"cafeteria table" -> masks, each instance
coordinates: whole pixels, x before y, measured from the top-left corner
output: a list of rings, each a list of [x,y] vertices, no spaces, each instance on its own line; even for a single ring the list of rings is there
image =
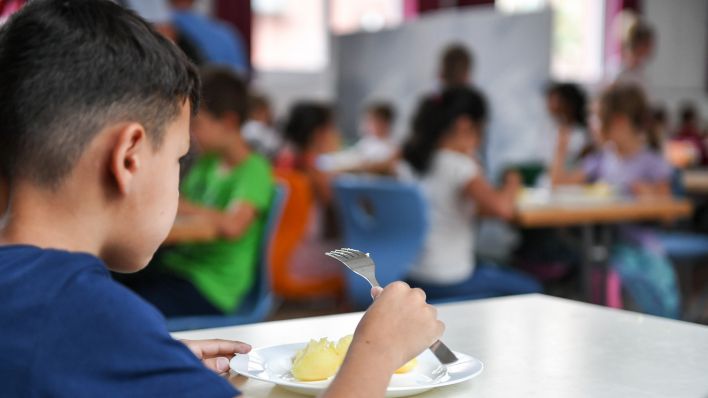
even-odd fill
[[[543,202],[518,202],[515,223],[521,228],[579,227],[582,235],[582,287],[586,301],[592,301],[591,292],[591,273],[594,266],[606,266],[613,235],[613,226],[625,223],[654,222],[667,223],[692,216],[693,207],[690,201],[676,198],[626,199],[622,197],[610,200],[573,202],[568,200],[561,201],[550,199]]]
[[[541,295],[525,295],[440,305],[439,316],[447,326],[443,340],[454,350],[474,356],[484,363],[485,369],[479,376],[457,385],[437,389],[421,394],[420,398],[519,397],[652,397],[693,398],[708,397],[708,327]],[[362,313],[344,314],[175,333],[175,338],[219,338],[240,340],[258,347],[306,341],[312,338],[341,336],[352,333]],[[228,379],[248,397],[289,398],[303,397],[265,382],[250,380],[232,373]]]

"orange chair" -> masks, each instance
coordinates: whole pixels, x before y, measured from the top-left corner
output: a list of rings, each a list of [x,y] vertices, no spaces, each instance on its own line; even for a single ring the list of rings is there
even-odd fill
[[[271,278],[273,291],[277,297],[288,300],[301,300],[331,297],[341,302],[344,289],[344,280],[341,274],[321,276],[313,276],[303,277],[292,272],[291,264],[295,251],[303,241],[307,233],[311,215],[315,205],[315,198],[309,178],[302,172],[290,170],[276,170],[275,174],[280,183],[287,187],[289,194],[284,207],[281,222],[275,234],[271,255]]]

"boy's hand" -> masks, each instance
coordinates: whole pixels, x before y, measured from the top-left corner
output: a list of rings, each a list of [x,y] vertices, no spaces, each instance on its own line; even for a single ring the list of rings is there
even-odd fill
[[[251,346],[245,343],[234,341],[218,339],[211,339],[207,340],[181,340],[204,364],[208,368],[219,374],[228,372],[230,359],[236,354],[245,354],[251,351]]]
[[[425,293],[420,289],[411,289],[405,282],[394,282],[382,290],[378,288],[371,289],[375,300],[360,322],[355,332],[351,351],[366,355],[379,361],[386,360],[387,369],[391,373],[428,347],[441,336],[444,330],[444,324],[437,319],[437,310],[425,302]]]

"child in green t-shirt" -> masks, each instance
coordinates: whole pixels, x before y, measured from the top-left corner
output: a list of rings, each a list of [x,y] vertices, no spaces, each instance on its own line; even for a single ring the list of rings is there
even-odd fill
[[[203,86],[202,91],[203,105],[192,123],[192,132],[201,154],[184,178],[180,187],[181,197],[178,214],[194,219],[199,218],[216,231],[218,238],[205,242],[181,243],[164,251],[158,258],[156,272],[127,284],[161,310],[165,316],[230,313],[237,309],[242,299],[254,284],[261,238],[274,187],[271,169],[265,158],[251,151],[240,133],[241,125],[247,116],[247,87],[237,76],[227,69],[212,67],[202,71]]]

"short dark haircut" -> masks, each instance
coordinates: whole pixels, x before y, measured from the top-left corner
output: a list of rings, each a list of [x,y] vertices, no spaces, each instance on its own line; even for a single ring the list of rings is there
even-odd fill
[[[587,97],[584,90],[578,84],[563,82],[551,82],[546,88],[546,96],[557,95],[560,101],[562,110],[570,120],[577,125],[587,127]]]
[[[424,98],[419,105],[412,121],[412,131],[403,148],[403,157],[410,166],[420,175],[424,175],[428,172],[434,155],[437,150],[442,139],[446,136],[457,119],[461,117],[467,117],[482,129],[489,117],[486,97],[478,90],[471,87],[458,86],[446,89],[439,95]]]
[[[202,91],[202,109],[217,117],[221,117],[230,112],[236,115],[239,119],[240,124],[245,123],[248,117],[249,101],[247,85],[236,73],[227,67],[215,66],[208,66],[201,69]]]
[[[10,18],[0,31],[0,165],[8,180],[26,179],[36,184],[54,189],[64,180],[95,136],[107,125],[123,121],[134,121],[142,124],[153,147],[157,149],[162,142],[166,125],[178,116],[182,104],[189,100],[194,111],[198,107],[199,81],[197,71],[175,45],[157,33],[133,12],[107,0],[33,0]]]
[[[333,112],[331,106],[323,103],[308,101],[302,101],[295,104],[291,109],[287,120],[284,127],[285,138],[291,143],[295,145],[298,150],[304,150],[311,144],[315,132],[333,122]]]
[[[444,83],[448,86],[465,84],[470,72],[474,65],[474,57],[467,47],[459,43],[454,43],[445,48],[442,55],[440,69],[441,77]]]
[[[396,115],[395,111],[393,107],[390,103],[384,102],[376,102],[371,104],[367,108],[367,113],[368,113],[390,125],[394,123]]]

